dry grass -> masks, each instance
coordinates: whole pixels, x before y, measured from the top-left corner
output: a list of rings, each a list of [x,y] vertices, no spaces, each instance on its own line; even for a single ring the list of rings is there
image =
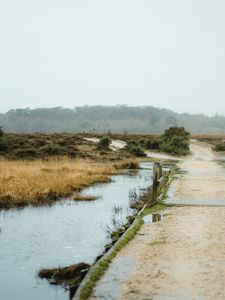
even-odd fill
[[[4,159],[0,160],[0,207],[8,207],[30,205],[38,205],[50,203],[58,198],[71,195],[74,191],[78,191],[87,186],[95,183],[108,181],[110,179],[108,175],[116,173],[116,167],[111,163],[94,163],[91,161],[83,159],[75,160],[64,158],[59,159],[53,159],[46,161],[41,160],[29,161],[12,161]]]
[[[225,140],[225,134],[194,134],[196,135],[191,135],[191,138],[198,139],[200,141],[207,142],[212,144],[216,144],[217,142]]]
[[[71,196],[74,192],[77,196],[83,188],[96,183],[104,183],[110,181],[110,175],[118,173],[121,168],[128,167],[131,162],[130,160],[125,160],[116,164],[112,162],[93,162],[92,160],[82,159],[70,159],[66,157],[58,158],[46,160],[39,159],[31,161],[27,160],[23,161],[19,160],[15,161],[4,159],[0,159],[0,208],[21,207],[27,205],[37,205],[50,204],[61,197]],[[79,200],[88,200],[82,198],[82,195]]]
[[[78,192],[76,192],[73,196],[72,198],[76,201],[93,201],[98,199],[99,198],[98,196],[90,195],[83,195]]]

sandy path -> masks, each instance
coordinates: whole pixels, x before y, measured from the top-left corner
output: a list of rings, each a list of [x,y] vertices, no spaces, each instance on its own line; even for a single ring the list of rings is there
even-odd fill
[[[185,207],[170,207],[165,210],[163,221],[151,224],[145,223],[137,235],[117,256],[95,290],[92,299],[113,299],[134,300],[138,299],[145,300],[159,300],[182,299],[187,300],[194,299],[199,300],[225,299],[225,206],[187,206]],[[204,199],[219,197],[225,199],[224,180],[225,172],[223,168],[213,161],[215,157],[210,148],[201,144],[195,143],[191,146],[193,154],[179,165],[188,172],[183,175],[173,182],[174,193],[178,197],[192,197],[197,200],[200,196]],[[122,262],[128,259],[133,261],[129,268]],[[119,276],[122,271],[123,277]]]
[[[148,151],[148,150],[146,151],[147,157],[156,159],[160,159],[164,160],[164,159],[168,160],[172,160],[176,161],[180,159],[178,158],[177,158],[171,155],[164,153],[156,152],[152,151]]]
[[[110,144],[109,148],[114,151],[117,151],[126,147],[127,143],[121,140],[112,140]],[[98,138],[92,137],[94,138],[85,138],[83,139],[94,143],[99,143],[100,139]]]
[[[187,172],[186,174],[181,176],[174,180],[171,186],[171,190],[174,198],[185,199],[195,199],[196,201],[199,199],[203,200],[214,199],[225,199],[225,172],[223,167],[214,161],[217,157],[212,150],[207,144],[195,142],[191,144],[191,149],[192,155],[180,163],[179,166],[183,171]]]

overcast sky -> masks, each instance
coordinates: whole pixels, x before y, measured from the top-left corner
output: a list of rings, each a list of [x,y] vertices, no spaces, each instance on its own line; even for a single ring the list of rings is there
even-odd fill
[[[4,112],[12,108],[61,106],[66,107],[101,104],[108,105],[124,104],[131,105],[148,105],[168,108],[178,112],[184,112],[212,114],[219,113],[225,115],[225,0],[219,0],[30,0],[0,0],[0,111]]]

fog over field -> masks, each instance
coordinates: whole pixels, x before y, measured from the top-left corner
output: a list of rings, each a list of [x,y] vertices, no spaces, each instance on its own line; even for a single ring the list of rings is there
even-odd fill
[[[0,114],[0,124],[5,132],[21,132],[25,133],[40,132],[48,133],[61,132],[91,132],[91,133],[112,131],[118,133],[161,133],[167,128],[171,126],[183,126],[192,133],[224,133],[225,129],[225,117],[217,115],[213,117],[208,117],[201,114],[196,115],[188,114],[179,114],[167,109],[160,109],[148,106],[137,107],[119,106],[84,106],[73,109],[58,107],[48,109],[44,108],[34,109],[21,109],[11,110],[4,114]]]
[[[191,0],[187,1],[173,0],[139,0],[93,0],[38,0],[9,0],[0,2],[0,34],[1,38],[0,57],[0,111],[5,112],[11,109],[22,108],[53,107],[60,106],[72,108],[83,105],[110,105],[123,104],[131,106],[151,106],[170,109],[176,112],[203,113],[208,115],[225,114],[225,56],[225,22],[224,18],[225,2],[221,0]]]

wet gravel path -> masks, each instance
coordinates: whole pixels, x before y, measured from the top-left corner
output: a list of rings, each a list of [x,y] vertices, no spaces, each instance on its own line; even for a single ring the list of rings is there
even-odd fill
[[[159,300],[182,299],[187,300],[194,299],[198,300],[225,299],[225,206],[186,206],[178,207],[174,206],[167,208],[164,212],[164,217],[162,221],[155,223],[145,223],[134,239],[119,253],[102,279],[97,286],[91,299],[113,299],[134,300],[138,299],[145,300]],[[177,199],[192,199],[197,205],[199,198],[203,204],[210,199],[216,199],[225,200],[224,169],[214,161],[215,157],[210,148],[196,142],[192,147],[193,154],[179,165],[187,172],[173,182],[172,186],[173,192]]]

